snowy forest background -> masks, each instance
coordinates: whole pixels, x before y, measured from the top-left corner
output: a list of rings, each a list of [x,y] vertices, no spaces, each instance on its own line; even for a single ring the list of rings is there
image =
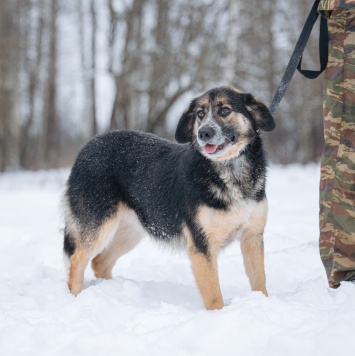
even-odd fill
[[[294,2],[279,0],[198,0],[144,0],[1,0],[0,19],[0,170],[56,168],[71,165],[80,147],[93,135],[112,129],[135,129],[147,131],[172,139],[174,130],[181,113],[193,97],[214,86],[230,84],[253,94],[268,105],[279,83],[311,6],[311,1]],[[297,74],[276,114],[277,128],[273,133],[264,135],[270,158],[277,163],[318,161],[323,146],[322,107],[322,79],[310,81]],[[303,68],[318,69],[317,29],[314,30],[303,61]]]

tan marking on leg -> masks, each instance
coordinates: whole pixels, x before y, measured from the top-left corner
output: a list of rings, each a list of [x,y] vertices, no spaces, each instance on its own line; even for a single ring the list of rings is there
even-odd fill
[[[111,243],[99,254],[92,260],[92,267],[97,278],[112,279],[112,270],[118,258],[129,252],[138,245],[138,244],[147,233],[143,228],[135,212],[132,210],[127,209],[121,216],[121,220],[120,225]]]
[[[237,231],[242,232],[241,242],[241,246],[246,272],[249,278],[252,290],[262,291],[266,296],[267,294],[265,283],[266,283],[264,264],[264,250],[262,238],[267,216],[267,200],[265,199],[260,203],[252,202],[246,204],[233,207],[228,211],[217,210],[204,206],[200,207],[197,214],[197,218],[205,233],[210,245],[217,251],[236,236]]]
[[[76,296],[84,289],[84,272],[87,265],[90,259],[90,256],[86,250],[76,250],[70,258],[69,274],[68,279],[68,287],[71,293]]]
[[[97,232],[95,238],[90,245],[90,250],[94,252],[94,256],[95,255],[103,250],[113,239],[117,231],[122,218],[122,217],[128,209],[126,205],[122,203],[120,203],[116,214],[110,218],[105,221],[101,226]]]
[[[90,255],[87,250],[83,241],[85,239],[80,238],[79,229],[76,222],[75,218],[73,216],[68,199],[67,193],[65,192],[62,199],[62,205],[64,213],[65,222],[66,230],[73,240],[75,244],[75,250],[73,254],[68,258],[64,251],[64,258],[66,258],[65,262],[68,275],[68,282],[67,280],[68,287],[71,293],[76,296],[83,290],[84,286],[84,272],[87,265],[90,259]]]
[[[268,206],[266,197],[263,201],[258,204],[259,208],[254,211],[250,218],[250,222],[245,231],[241,240],[241,248],[246,272],[249,278],[250,284],[253,291],[262,291],[267,296],[268,294],[266,288],[266,280],[264,264],[264,254],[263,233],[266,223]]]
[[[268,295],[266,288],[266,279],[264,265],[264,249],[262,233],[257,235],[252,232],[248,231],[241,240],[241,248],[243,256],[245,268],[247,274],[249,278],[250,284],[253,291],[261,291],[264,295]]]
[[[84,289],[84,275],[85,269],[90,259],[102,251],[111,241],[116,233],[121,215],[125,212],[127,208],[124,204],[120,204],[116,214],[104,222],[98,230],[91,236],[89,231],[87,236],[79,236],[78,229],[72,222],[71,227],[71,233],[75,232],[75,242],[76,246],[74,254],[70,258],[68,286],[72,294],[77,295]]]
[[[192,240],[191,234],[189,232],[185,232],[188,243],[188,252],[196,282],[204,302],[204,304],[207,310],[222,309],[224,305],[219,283],[217,260],[217,251],[213,251],[207,256],[197,251]]]

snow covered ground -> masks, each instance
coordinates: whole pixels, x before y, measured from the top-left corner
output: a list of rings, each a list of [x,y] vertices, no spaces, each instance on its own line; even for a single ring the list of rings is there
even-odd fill
[[[162,249],[147,239],[132,252],[120,259],[114,270],[114,280],[95,280],[89,268],[86,273],[86,288],[76,299],[68,292],[62,258],[62,221],[59,206],[60,197],[68,171],[8,173],[0,176],[0,355],[146,355],[214,355],[330,356],[353,353],[355,325],[355,284],[343,283],[338,290],[329,290],[318,252],[318,188],[319,170],[317,166],[290,166],[286,168],[273,166],[269,169],[268,194],[270,211],[265,237],[267,285],[270,297],[266,298],[261,293],[251,292],[244,270],[238,242],[230,246],[219,257],[221,287],[226,305],[222,311],[205,311],[186,256]]]

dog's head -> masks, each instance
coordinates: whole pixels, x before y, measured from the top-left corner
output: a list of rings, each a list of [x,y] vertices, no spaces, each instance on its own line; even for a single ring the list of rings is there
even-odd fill
[[[194,99],[189,106],[184,112],[181,117],[176,130],[175,136],[177,143],[184,143],[193,142],[199,151],[208,158],[220,161],[229,159],[239,155],[252,139],[259,135],[259,130],[270,131],[275,128],[275,122],[270,112],[266,106],[254,98],[251,94],[241,93],[236,89],[229,87],[220,87],[209,90],[201,96]]]

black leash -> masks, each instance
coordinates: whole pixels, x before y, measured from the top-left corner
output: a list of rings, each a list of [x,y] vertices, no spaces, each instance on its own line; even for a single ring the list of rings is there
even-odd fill
[[[327,65],[328,57],[328,37],[327,20],[321,15],[320,24],[319,49],[320,67],[319,71],[305,70],[301,69],[302,57],[303,53],[313,27],[319,15],[318,11],[317,11],[320,0],[315,0],[296,45],[279,86],[272,100],[270,107],[270,112],[273,114],[281,101],[291,81],[296,69],[304,76],[309,79],[313,79],[318,77],[323,72]]]

